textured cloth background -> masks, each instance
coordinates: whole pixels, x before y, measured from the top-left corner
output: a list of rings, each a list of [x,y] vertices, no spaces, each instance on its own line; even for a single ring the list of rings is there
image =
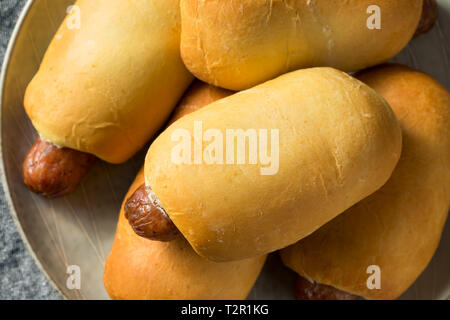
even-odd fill
[[[46,279],[36,266],[28,252],[25,248],[12,219],[9,213],[8,207],[4,198],[3,188],[1,186],[0,191],[0,299],[59,299],[59,296],[48,283]],[[26,0],[0,0],[0,65],[2,65],[7,44],[18,16]]]

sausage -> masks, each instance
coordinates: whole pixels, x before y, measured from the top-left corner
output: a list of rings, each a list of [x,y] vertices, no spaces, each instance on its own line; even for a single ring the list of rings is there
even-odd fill
[[[424,0],[423,5],[423,9],[421,18],[418,26],[415,33],[415,36],[417,36],[425,33],[432,29],[438,17],[438,6],[436,0]]]
[[[38,137],[35,143],[24,160],[23,167],[23,177],[25,185],[32,191],[50,198],[60,197],[74,191],[96,160],[95,156],[82,152],[67,148],[60,148]]]
[[[358,296],[342,291],[330,286],[312,282],[303,277],[299,276],[298,277],[294,291],[294,296],[296,300],[359,300],[362,299]]]
[[[151,189],[144,184],[138,188],[126,202],[124,208],[125,216],[128,220],[135,233],[142,237],[158,241],[173,241],[180,233],[163,208],[159,205],[157,200],[151,197]]]

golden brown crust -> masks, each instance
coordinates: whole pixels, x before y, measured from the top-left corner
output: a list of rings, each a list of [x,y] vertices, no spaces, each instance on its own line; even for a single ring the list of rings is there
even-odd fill
[[[92,155],[67,148],[60,148],[38,137],[26,157],[23,163],[23,177],[25,185],[32,191],[49,198],[59,197],[73,192],[95,162],[97,158]]]
[[[147,155],[145,166],[147,182],[176,226],[199,254],[215,261],[228,261],[268,253],[296,242],[379,188],[387,181],[399,158],[401,149],[401,132],[393,112],[382,98],[374,91],[362,83],[342,72],[329,68],[314,68],[290,73],[251,89],[220,100],[177,121],[164,131],[152,144]],[[228,129],[255,130],[266,129],[268,142],[274,139],[273,148],[268,148],[267,152],[275,154],[278,145],[279,156],[273,156],[272,166],[257,161],[257,166],[246,161],[242,164],[225,164],[226,158],[206,164],[175,163],[172,158],[172,150],[181,143],[172,139],[173,133],[188,132],[192,140],[195,123],[201,121],[203,134],[211,129],[222,134],[224,141]],[[273,170],[266,174],[260,170],[269,167]],[[210,144],[204,142],[202,148],[202,154]]]
[[[438,245],[448,213],[450,201],[450,94],[443,86],[426,74],[400,65],[385,65],[359,73],[358,78],[372,87],[385,97],[395,112],[403,130],[403,148],[401,158],[389,181],[378,191],[351,208],[307,238],[281,252],[283,262],[302,276],[356,295],[371,299],[393,299],[399,297],[412,284],[425,268],[431,259]],[[381,288],[370,290],[367,286],[368,277],[367,268],[372,265],[380,266],[381,275]]]
[[[411,39],[418,25],[422,8],[422,0],[310,0],[306,1],[264,0],[241,0],[237,1],[223,0],[181,0],[182,31],[181,40],[181,55],[186,66],[197,78],[217,86],[234,90],[243,90],[264,82],[284,73],[302,68],[322,66],[334,67],[344,71],[355,71],[387,61],[401,51]],[[369,29],[367,25],[373,12],[367,13],[372,5],[377,5],[381,12],[381,29]]]
[[[133,1],[111,0],[78,0],[76,4],[81,12],[80,29],[73,25],[74,16],[69,16],[62,24],[48,48],[37,73],[27,88],[24,101],[26,112],[40,135],[56,145],[96,155],[100,159],[113,163],[123,163],[142,147],[164,124],[181,96],[193,78],[183,65],[179,51],[180,29],[179,0],[154,1],[150,0]]]

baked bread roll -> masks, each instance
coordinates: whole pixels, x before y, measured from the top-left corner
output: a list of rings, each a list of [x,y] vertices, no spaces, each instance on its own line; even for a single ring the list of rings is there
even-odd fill
[[[185,65],[197,78],[214,85],[233,90],[243,90],[287,72],[301,68],[321,66],[333,67],[345,71],[355,71],[387,61],[401,51],[413,36],[418,25],[422,10],[422,0],[295,0],[291,1],[275,0],[239,0],[235,1],[223,0],[181,0],[182,31],[181,42],[181,52]],[[374,5],[378,6],[381,22],[380,29],[368,29],[375,23],[372,18]]]
[[[438,245],[447,216],[450,203],[450,94],[446,89],[429,76],[401,65],[385,65],[360,73],[358,78],[382,94],[390,104],[398,118],[403,131],[403,149],[400,161],[387,184],[378,191],[351,208],[313,234],[294,245],[281,251],[281,257],[286,265],[304,277],[335,288],[370,299],[396,299],[412,284],[425,268],[431,259]],[[381,275],[381,288],[371,290],[365,285],[370,274],[365,272],[370,265],[380,266]]]
[[[127,160],[144,145],[153,134],[161,128],[192,79],[182,62],[179,51],[180,33],[179,0],[154,1],[150,0],[133,1],[111,0],[80,0],[75,3],[81,14],[79,29],[73,24],[74,17],[68,16],[57,32],[46,53],[38,72],[27,88],[24,102],[26,111],[41,137],[60,147],[65,147],[92,154],[110,163],[120,163]]]
[[[401,132],[393,112],[381,96],[364,84],[344,73],[330,68],[314,68],[290,73],[251,89],[220,100],[175,122],[156,139],[149,149],[145,164],[146,187],[152,190],[150,197],[171,219],[178,229],[200,255],[215,261],[238,260],[271,252],[289,245],[308,235],[339,214],[378,189],[387,181],[397,162],[401,151]],[[180,146],[191,148],[182,152],[185,162],[179,162],[177,158]],[[197,132],[199,124],[202,128],[200,139]],[[239,154],[234,148],[241,143]],[[196,154],[205,155],[204,159],[198,159]]]

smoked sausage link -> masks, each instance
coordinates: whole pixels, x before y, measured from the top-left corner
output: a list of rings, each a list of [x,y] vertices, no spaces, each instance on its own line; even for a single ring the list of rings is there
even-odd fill
[[[125,216],[128,220],[135,233],[142,237],[158,241],[172,241],[180,234],[178,230],[164,210],[150,197],[150,188],[143,184],[140,188],[139,187],[127,201],[124,208]]]
[[[297,282],[294,291],[294,296],[296,300],[360,300],[361,298],[346,292],[342,291],[330,286],[312,282],[304,278],[305,277],[298,276]]]
[[[35,143],[26,157],[23,164],[23,176],[25,185],[33,192],[44,195],[45,197],[52,198],[63,196],[74,191],[96,160],[95,156],[82,152],[67,148],[60,148],[38,137]]]
[[[432,29],[437,20],[438,16],[438,6],[436,0],[424,0],[423,7],[422,15],[417,29],[415,33],[415,36],[417,36],[425,33]]]

